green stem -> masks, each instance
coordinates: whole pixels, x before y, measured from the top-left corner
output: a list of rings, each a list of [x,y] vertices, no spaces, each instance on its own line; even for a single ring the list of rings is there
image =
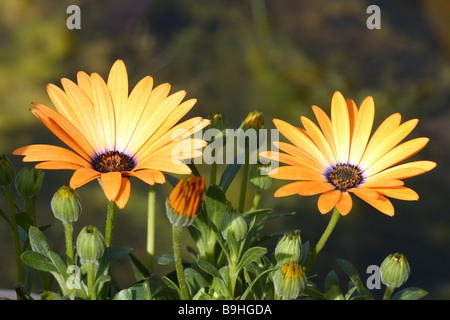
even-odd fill
[[[321,251],[328,239],[335,227],[340,216],[340,214],[336,207],[335,207],[329,222],[324,232],[318,242],[314,250],[308,259],[305,269],[305,273],[308,275],[318,255]]]
[[[179,284],[181,291],[181,299],[184,300],[188,300],[189,298],[182,264],[180,246],[180,239],[181,227],[179,226],[173,225],[173,247],[175,262],[177,276]]]
[[[210,185],[215,185],[217,184],[216,179],[217,181],[216,175],[217,177],[217,166],[216,162],[214,162],[211,164],[210,171]]]
[[[15,203],[12,194],[11,189],[9,185],[4,187],[8,201],[11,215],[11,231],[14,242],[14,245],[16,253],[17,273],[18,283],[23,282],[24,278],[24,265],[20,257],[22,252],[21,247],[17,223],[16,218],[16,212]]]
[[[154,266],[154,259],[155,237],[155,212],[156,198],[155,185],[150,185],[149,190],[148,197],[147,220],[147,266],[150,276],[153,272]]]
[[[73,227],[71,223],[69,222],[64,222],[65,231],[66,249],[67,261],[67,265],[70,266],[74,264],[74,260],[73,241]]]
[[[383,297],[383,300],[389,300],[393,292],[393,290],[394,288],[390,286],[387,286]]]
[[[111,247],[112,243],[112,238],[114,226],[116,210],[116,205],[114,201],[110,201],[108,207],[105,235],[105,243],[106,247]]]
[[[88,296],[90,300],[96,300],[94,289],[94,282],[95,278],[94,271],[94,263],[93,261],[89,261],[87,262],[88,266]]]
[[[246,193],[247,186],[248,176],[249,165],[247,161],[243,165],[243,167],[240,193],[239,204],[238,211],[242,213],[244,209]]]
[[[261,196],[261,192],[262,191],[259,190],[255,191],[255,196],[254,194],[253,202],[251,208],[250,212],[251,211],[256,210],[259,204],[259,203]]]

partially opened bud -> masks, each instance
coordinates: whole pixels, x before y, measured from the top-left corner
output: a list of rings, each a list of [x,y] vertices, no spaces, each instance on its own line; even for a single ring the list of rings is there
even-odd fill
[[[296,261],[292,261],[283,265],[283,266],[276,270],[273,276],[273,281],[275,288],[276,294],[286,299],[296,299],[305,289],[307,284],[307,280],[305,275],[300,265]]]
[[[171,193],[166,201],[166,213],[171,223],[178,226],[187,226],[192,223],[200,207],[202,199],[204,187],[204,178],[196,177],[192,177],[186,180],[181,179]]]
[[[14,174],[15,174],[13,165],[7,157],[4,154],[0,156],[0,186],[6,186],[11,184],[14,179]]]
[[[80,233],[77,239],[77,252],[81,259],[88,262],[92,262],[98,260],[103,257],[105,250],[105,245],[104,238],[100,231],[96,227],[92,226],[85,226]]]
[[[39,169],[35,169],[32,167],[26,167],[18,172],[15,182],[16,190],[23,196],[33,197],[39,192],[44,176],[45,172]]]
[[[62,186],[54,195],[51,201],[51,206],[53,213],[55,217],[63,222],[73,222],[77,221],[79,216],[81,212],[81,204],[78,196],[72,188],[66,186]]]
[[[284,235],[277,244],[275,251],[275,258],[278,265],[283,265],[291,261],[296,261],[297,263],[301,256],[301,244],[300,231],[296,230],[298,231],[293,231]]]
[[[246,130],[252,128],[250,129],[255,129],[257,130],[262,128],[264,124],[263,118],[263,114],[261,112],[257,111],[252,111],[247,115],[246,119],[242,122],[241,127],[242,129]]]
[[[211,123],[209,127],[210,128],[218,129],[218,130],[222,132],[222,134],[225,134],[225,130],[227,129],[227,124],[223,114],[219,113],[212,113],[209,117]]]
[[[222,219],[220,228],[223,239],[228,240],[231,236],[234,240],[238,241],[242,239],[246,236],[247,232],[247,223],[244,217],[237,211],[230,207],[224,212]]]
[[[381,280],[385,285],[393,288],[397,288],[404,284],[407,280],[410,274],[410,267],[408,261],[404,255],[399,253],[391,254],[383,261],[380,267]]]

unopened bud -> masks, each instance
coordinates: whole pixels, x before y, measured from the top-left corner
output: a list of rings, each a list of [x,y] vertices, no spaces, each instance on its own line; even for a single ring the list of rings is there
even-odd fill
[[[246,236],[247,232],[247,223],[244,217],[237,211],[230,207],[224,212],[222,219],[220,228],[222,236],[226,240],[232,238],[237,241],[241,240]]]
[[[14,173],[15,175],[14,167],[10,160],[4,154],[0,156],[0,186],[7,186],[11,184],[14,179]]]
[[[242,129],[246,130],[252,128],[250,129],[255,129],[257,130],[263,128],[264,122],[262,113],[258,111],[252,111],[247,115],[246,119],[242,122],[241,127]]]
[[[272,178],[268,176],[268,174],[271,170],[271,164],[265,165],[258,163],[259,164],[255,164],[251,167],[249,177],[250,175],[250,185],[258,191],[268,190],[267,189],[271,187],[272,182]]]
[[[100,259],[104,255],[105,249],[104,237],[101,233],[96,227],[92,226],[85,226],[82,230],[78,236],[77,241],[77,252],[82,260],[92,262]]]
[[[382,262],[380,268],[381,280],[385,285],[393,288],[397,288],[404,284],[407,280],[410,274],[410,267],[408,261],[404,255],[399,253],[391,254]]]
[[[62,186],[54,195],[51,201],[51,206],[53,213],[55,217],[63,222],[73,222],[77,221],[82,209],[79,197],[73,189],[67,186]]]
[[[275,258],[278,265],[283,265],[291,261],[296,261],[297,263],[301,256],[301,248],[302,250],[301,244],[300,231],[296,230],[284,235],[277,244],[275,251]]]
[[[33,197],[39,192],[44,176],[45,172],[39,169],[35,169],[32,167],[24,167],[17,175],[15,182],[17,192],[23,196]]]

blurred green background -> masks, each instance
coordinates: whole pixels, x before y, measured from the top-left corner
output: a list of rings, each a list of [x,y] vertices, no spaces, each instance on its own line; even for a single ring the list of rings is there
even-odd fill
[[[198,103],[188,116],[200,115],[206,117],[213,112],[223,112],[230,127],[237,127],[249,112],[256,109],[264,113],[266,127],[273,128],[271,119],[276,117],[300,126],[299,115],[314,118],[310,105],[318,105],[328,112],[333,91],[338,90],[359,105],[366,96],[373,95],[376,106],[376,126],[391,113],[400,112],[404,120],[419,118],[420,122],[409,138],[425,136],[431,138],[428,146],[413,158],[437,161],[438,167],[428,174],[406,180],[406,185],[417,191],[421,198],[418,202],[393,201],[396,211],[394,218],[387,217],[361,201],[356,201],[352,212],[341,220],[314,267],[322,275],[315,280],[323,289],[323,276],[333,267],[341,276],[341,284],[345,287],[346,279],[338,269],[335,258],[345,258],[355,264],[365,280],[368,265],[379,265],[389,253],[403,252],[409,260],[412,271],[408,286],[421,287],[429,292],[428,299],[450,299],[450,218],[447,200],[450,184],[449,156],[450,132],[450,36],[450,2],[446,0],[399,0],[395,1],[327,0],[178,1],[172,0],[84,0],[59,1],[49,0],[0,0],[0,152],[9,155],[13,149],[31,143],[62,144],[28,111],[33,101],[52,106],[44,87],[49,82],[57,84],[62,76],[75,80],[77,71],[97,72],[105,77],[116,58],[125,60],[132,86],[149,73],[157,84],[171,82],[174,91],[186,89],[190,98],[198,98]],[[292,197],[273,199],[273,192],[284,182],[274,182],[272,188],[263,198],[261,205],[279,212],[297,211],[295,216],[274,221],[264,229],[268,233],[300,229],[304,240],[317,241],[330,218],[318,214],[316,197]],[[132,193],[128,206],[117,214],[113,244],[132,247],[140,258],[145,259],[145,238],[147,186],[135,179],[132,183]],[[69,182],[71,171],[47,171],[38,205],[40,225],[53,224],[47,233],[55,252],[64,250],[63,227],[51,215],[50,198],[60,186]],[[104,229],[107,202],[97,183],[93,182],[79,189],[84,211],[74,227],[76,235],[86,223]],[[9,230],[2,219],[0,225],[0,288],[13,288],[15,281],[14,248]],[[158,187],[157,243],[156,254],[171,253],[171,230],[163,209],[163,202],[172,187],[166,185]],[[113,273],[123,287],[133,284],[131,266],[125,258],[113,265]],[[81,30],[68,30],[66,8],[73,3],[81,7]],[[381,30],[368,30],[366,8],[374,3],[381,8]],[[10,156],[18,170],[26,165],[19,158]],[[5,198],[0,196],[0,208],[9,213]],[[156,272],[163,274],[169,269],[157,265]],[[235,201],[237,196],[230,187],[229,198]],[[191,245],[188,233],[183,232],[185,243]],[[266,242],[269,251],[275,243]]]

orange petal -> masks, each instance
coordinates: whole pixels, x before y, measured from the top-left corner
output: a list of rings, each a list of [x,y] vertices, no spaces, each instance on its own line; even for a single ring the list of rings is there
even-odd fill
[[[366,176],[369,177],[406,159],[417,153],[425,147],[429,140],[428,138],[417,138],[403,143],[399,145],[390,151],[375,163],[368,167],[365,171]]]
[[[388,197],[403,200],[410,201],[414,201],[419,199],[419,195],[413,190],[409,188],[402,186],[398,187],[375,188],[376,191]]]
[[[302,165],[307,167],[317,172],[324,172],[326,167],[305,151],[296,147],[296,146],[287,143],[274,141],[274,145],[283,151],[288,153],[293,156],[300,162],[302,163]]]
[[[396,179],[386,179],[382,180],[376,180],[374,181],[372,180],[368,182],[365,182],[359,185],[360,188],[369,188],[384,187],[388,187],[403,186],[404,184],[404,182],[400,180]]]
[[[47,162],[43,162],[36,164],[35,169],[55,170],[66,170],[64,169],[71,170],[76,170],[83,167],[76,164],[67,162],[55,161],[45,161]]]
[[[298,181],[296,182],[290,183],[285,185],[277,190],[276,191],[274,194],[274,197],[283,197],[292,195],[297,194],[301,184],[304,182],[302,181]]]
[[[349,163],[353,164],[357,164],[359,163],[367,145],[369,139],[373,124],[375,111],[374,102],[372,97],[367,97],[363,102],[357,116],[351,143],[350,154],[349,159]]]
[[[415,161],[404,164],[398,165],[391,168],[385,170],[366,179],[368,183],[369,182],[382,180],[389,179],[403,179],[415,176],[429,171],[436,167],[436,163],[431,161]]]
[[[319,197],[318,201],[318,205],[319,211],[323,214],[325,214],[332,210],[335,207],[341,196],[341,191],[337,189],[335,189],[322,193]]]
[[[123,209],[128,201],[130,196],[131,184],[128,178],[126,177],[122,177],[122,180],[120,185],[120,189],[117,196],[115,200],[115,202],[119,209]]]
[[[336,205],[337,210],[339,211],[341,215],[345,216],[346,215],[350,212],[351,209],[353,204],[352,199],[349,193],[347,192],[341,192],[341,196],[339,200]]]
[[[123,61],[119,59],[115,61],[110,71],[107,82],[107,86],[110,92],[112,100],[114,104],[116,115],[120,115],[122,111],[126,104],[128,97],[128,78],[127,71],[125,65]]]
[[[346,102],[348,110],[349,118],[350,129],[350,133],[351,141],[354,134],[354,130],[356,122],[356,120],[358,116],[358,109],[355,102],[351,99],[346,99]]]
[[[335,187],[328,182],[326,181],[299,181],[298,192],[298,194],[304,196],[308,196],[317,194],[321,193],[334,189]]]
[[[90,168],[83,167],[78,169],[77,169],[72,176],[70,182],[70,188],[75,189],[99,177],[100,177],[100,173]]]
[[[323,134],[320,130],[312,121],[307,118],[302,116],[300,119],[307,132],[309,136],[312,140],[317,146],[326,159],[327,163],[331,164],[335,163],[336,159],[331,147],[327,140]]]
[[[394,208],[392,204],[388,199],[381,195],[382,194],[377,193],[377,197],[373,197],[369,196],[364,192],[360,191],[364,189],[354,189],[352,192],[357,196],[378,210],[387,215],[392,216],[393,216],[395,212]]]
[[[110,172],[106,173],[102,173],[101,176],[101,184],[105,194],[108,200],[111,201],[115,200],[120,190],[122,181],[122,173],[120,172]]]
[[[350,126],[348,110],[346,102],[344,98],[340,92],[335,92],[332,98],[331,107],[331,118],[333,134],[335,141],[337,156],[337,162],[347,163],[349,154],[350,142]]]
[[[295,166],[282,166],[284,167],[275,168],[269,172],[269,176],[276,179],[289,180],[312,180],[325,181],[324,175],[318,173],[307,168]]]
[[[321,129],[329,144],[333,154],[335,161],[336,163],[337,161],[337,156],[335,140],[334,139],[331,121],[327,115],[323,110],[316,106],[312,106],[312,108]]]
[[[152,158],[140,163],[135,167],[135,170],[146,169],[152,169],[161,171],[174,173],[181,174],[189,174],[192,172],[186,164],[180,161],[175,161],[170,157],[165,158]]]
[[[323,168],[328,165],[326,159],[318,148],[310,138],[306,135],[298,128],[284,121],[277,119],[273,119],[273,122],[279,131],[292,143],[298,148],[309,154],[311,158],[320,163]]]
[[[129,172],[129,175],[134,176],[147,183],[147,184],[154,185],[156,181],[156,183],[164,184],[165,182],[165,178],[163,174],[160,171],[156,170],[137,170],[139,171],[135,171]]]
[[[72,163],[81,166],[91,167],[91,164],[81,157],[72,151],[66,149],[61,147],[50,145],[45,145],[39,144],[37,145],[33,145],[27,146],[17,149],[12,153],[15,155],[24,155],[23,161],[26,162],[54,161],[59,161]]]

